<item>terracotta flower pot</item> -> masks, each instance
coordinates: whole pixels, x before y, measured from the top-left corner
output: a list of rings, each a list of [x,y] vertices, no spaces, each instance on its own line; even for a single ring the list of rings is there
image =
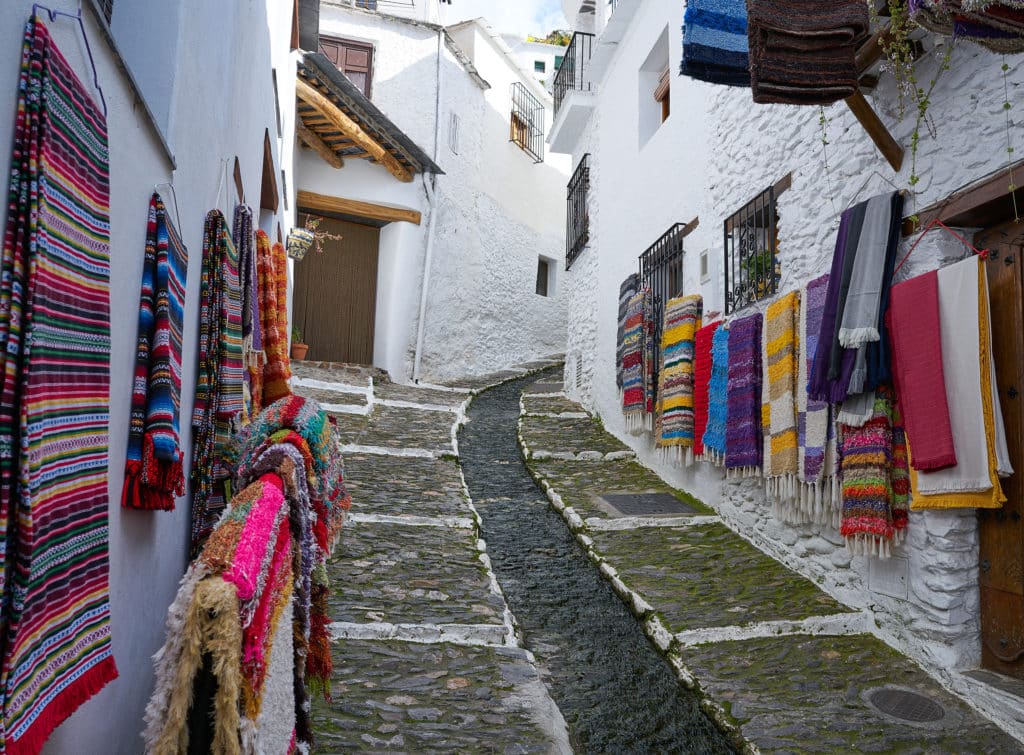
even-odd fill
[[[309,348],[308,344],[300,343],[292,343],[290,350],[290,357],[292,360],[301,361],[305,359]]]

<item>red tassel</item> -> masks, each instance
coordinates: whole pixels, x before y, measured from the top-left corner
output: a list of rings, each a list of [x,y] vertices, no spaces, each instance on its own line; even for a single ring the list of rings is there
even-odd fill
[[[122,491],[121,505],[125,508],[134,508],[139,509],[144,508],[141,484],[142,462],[138,460],[127,460],[126,467],[124,485]]]

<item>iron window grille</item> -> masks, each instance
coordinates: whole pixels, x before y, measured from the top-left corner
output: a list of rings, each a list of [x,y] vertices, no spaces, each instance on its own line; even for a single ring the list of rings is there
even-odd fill
[[[564,98],[569,91],[591,91],[591,86],[589,66],[592,53],[594,34],[577,32],[573,35],[554,80],[552,89],[554,102],[554,109],[556,113],[560,107]]]
[[[589,240],[589,212],[588,203],[589,181],[589,152],[582,157],[567,186],[566,262],[567,271],[585,247]]]
[[[683,277],[684,239],[692,228],[687,224],[677,222],[646,250],[640,256],[639,260],[642,283],[651,290],[655,352],[654,365],[654,380],[656,385],[660,369],[661,343],[665,307],[669,299],[683,294]]]
[[[725,274],[725,312],[730,314],[771,296],[777,292],[781,275],[781,266],[778,259],[778,237],[775,187],[769,187],[724,222]]]
[[[544,160],[544,123],[545,113],[543,104],[531,94],[525,85],[520,82],[512,84],[512,108],[510,120],[510,140],[533,158],[536,164]]]

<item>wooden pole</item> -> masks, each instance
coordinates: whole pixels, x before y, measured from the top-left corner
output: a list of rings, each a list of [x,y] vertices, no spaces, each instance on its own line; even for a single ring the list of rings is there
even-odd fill
[[[868,134],[893,169],[898,172],[902,165],[905,152],[903,148],[890,133],[861,92],[857,92],[845,99],[846,104]]]

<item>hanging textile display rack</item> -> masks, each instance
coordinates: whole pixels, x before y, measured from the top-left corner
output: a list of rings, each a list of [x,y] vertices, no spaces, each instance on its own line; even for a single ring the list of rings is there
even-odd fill
[[[102,88],[100,84],[97,69],[88,36],[86,32],[83,19],[81,2],[79,2],[77,13],[72,14],[64,11],[58,11],[37,3],[32,5],[32,12],[34,16],[39,15],[39,11],[45,11],[51,22],[55,22],[58,17],[64,17],[76,21],[79,27],[93,75],[93,84],[99,96],[105,119],[108,114],[107,106]]]

